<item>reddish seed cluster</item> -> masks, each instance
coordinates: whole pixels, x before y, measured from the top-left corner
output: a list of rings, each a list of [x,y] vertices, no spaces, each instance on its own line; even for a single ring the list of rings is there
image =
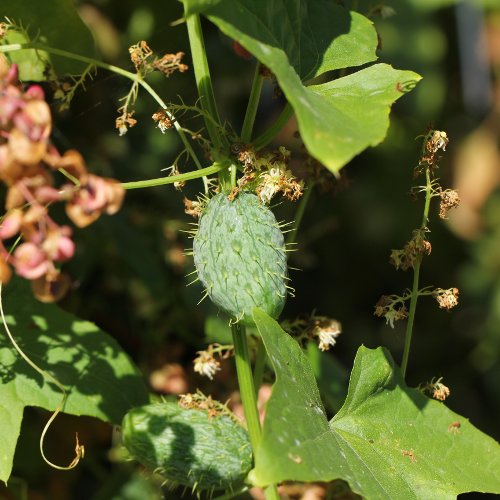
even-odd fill
[[[18,71],[15,65],[9,66],[6,59],[0,55],[0,179],[7,187],[5,206],[6,212],[0,227],[0,281],[4,283],[10,279],[12,266],[18,275],[32,281],[34,293],[42,301],[52,301],[61,298],[69,287],[69,279],[55,266],[73,257],[75,249],[70,226],[57,224],[49,215],[49,206],[56,202],[65,202],[67,216],[79,227],[85,227],[94,221],[103,213],[114,214],[120,207],[125,193],[117,181],[88,173],[83,159],[77,151],[70,150],[61,155],[49,141],[52,125],[50,109],[44,99],[44,93],[41,87],[34,85],[24,90],[18,81]],[[53,174],[59,170],[72,180],[56,188]],[[10,248],[17,242],[12,253],[5,248],[7,240]]]

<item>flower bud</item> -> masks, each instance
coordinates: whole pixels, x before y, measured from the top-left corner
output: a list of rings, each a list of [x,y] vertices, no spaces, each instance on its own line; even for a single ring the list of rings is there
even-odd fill
[[[14,264],[17,274],[25,278],[32,280],[41,277],[48,271],[50,264],[44,252],[36,245],[30,242],[26,242],[17,247],[14,253]]]

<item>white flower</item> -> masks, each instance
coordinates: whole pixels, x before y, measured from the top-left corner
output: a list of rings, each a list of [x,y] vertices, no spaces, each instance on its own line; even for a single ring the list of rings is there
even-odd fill
[[[263,203],[268,204],[276,193],[281,189],[279,184],[283,173],[281,167],[274,167],[269,170],[269,172],[263,176],[263,180],[261,184],[263,187],[258,193],[259,198]]]
[[[198,373],[203,376],[207,376],[211,381],[217,371],[220,371],[220,364],[212,355],[205,351],[198,352],[199,356],[194,360],[194,371]]]
[[[335,320],[331,320],[328,324],[316,327],[315,332],[319,339],[319,346],[320,350],[324,351],[328,350],[336,344],[336,339],[341,333],[341,326],[339,322]]]

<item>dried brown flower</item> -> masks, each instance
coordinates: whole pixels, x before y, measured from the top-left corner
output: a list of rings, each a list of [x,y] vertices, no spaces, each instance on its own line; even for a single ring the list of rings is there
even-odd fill
[[[449,211],[450,210],[459,206],[460,202],[461,201],[457,191],[450,189],[446,189],[440,193],[440,199],[441,197],[440,206],[439,217],[442,219],[446,219]]]
[[[438,303],[440,308],[449,310],[454,307],[458,304],[458,300],[459,292],[458,288],[454,288],[446,289],[436,288],[432,293],[433,297],[435,298]]]
[[[152,116],[152,118],[155,122],[162,133],[164,133],[169,129],[173,127],[173,123],[171,119],[169,118],[164,110],[162,110],[155,112]]]
[[[121,107],[119,110],[124,112],[120,116],[116,118],[115,124],[115,128],[119,130],[119,135],[121,136],[125,135],[129,128],[131,128],[137,124],[137,120],[133,118],[134,111],[131,112],[123,111]]]
[[[141,41],[136,44],[129,47],[129,51],[130,57],[137,71],[142,70],[147,60],[153,53],[151,49],[148,45],[146,41]]]
[[[175,54],[166,54],[159,59],[155,60],[153,64],[152,63],[153,68],[159,71],[167,77],[168,77],[176,71],[183,72],[188,71],[188,66],[180,62],[185,54],[182,52],[178,52]]]

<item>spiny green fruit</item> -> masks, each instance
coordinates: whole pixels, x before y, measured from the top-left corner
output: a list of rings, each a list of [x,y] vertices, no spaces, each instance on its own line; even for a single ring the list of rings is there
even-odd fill
[[[277,318],[284,307],[286,296],[287,267],[284,238],[273,213],[254,195],[249,193],[240,193],[232,202],[228,199],[227,194],[221,193],[209,200],[200,220],[198,230],[194,238],[193,250],[194,260],[200,281],[205,285],[208,295],[215,304],[233,318],[246,324],[253,324],[252,313],[254,307],[260,308],[273,318]]]
[[[171,482],[200,490],[230,489],[242,484],[252,466],[252,451],[247,432],[227,415],[211,416],[205,411],[181,408],[175,403],[160,403],[134,408],[125,415],[122,424],[122,437],[124,445],[133,457],[148,468],[158,473]]]

